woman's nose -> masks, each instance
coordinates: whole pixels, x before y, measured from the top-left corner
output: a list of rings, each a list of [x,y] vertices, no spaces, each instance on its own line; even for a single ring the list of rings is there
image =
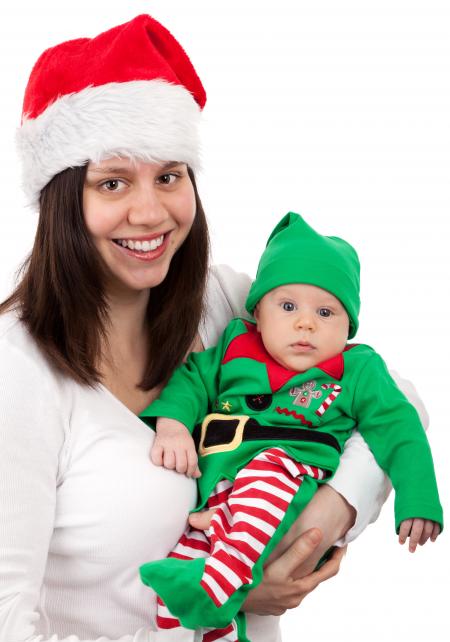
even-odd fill
[[[155,186],[151,185],[145,185],[134,189],[133,197],[128,208],[128,222],[132,225],[148,225],[154,227],[164,221],[167,217],[167,211],[162,198]]]

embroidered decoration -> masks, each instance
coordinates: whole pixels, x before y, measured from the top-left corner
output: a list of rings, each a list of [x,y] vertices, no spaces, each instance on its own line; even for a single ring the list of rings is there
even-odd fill
[[[222,410],[223,411],[230,412],[232,407],[232,405],[228,400],[224,402],[221,402]]]
[[[296,413],[295,411],[286,409],[287,408],[280,408],[278,405],[275,409],[277,413],[286,415],[287,416],[292,416],[297,419],[301,421],[302,424],[311,428],[313,428],[313,427],[312,423],[305,418],[304,415]]]
[[[292,404],[305,408],[309,407],[312,399],[318,399],[323,396],[321,390],[315,390],[317,383],[314,379],[310,381],[306,382],[302,385],[303,386],[291,388],[289,392],[291,396],[296,397]]]
[[[332,391],[326,398],[321,405],[315,412],[316,415],[320,417],[322,416],[333,402],[335,400],[342,390],[341,386],[337,384],[322,384],[322,389],[329,390],[331,389]]]
[[[252,410],[259,411],[263,411],[269,408],[272,402],[272,395],[268,394],[260,394],[258,395],[246,395],[245,399],[247,406]]]

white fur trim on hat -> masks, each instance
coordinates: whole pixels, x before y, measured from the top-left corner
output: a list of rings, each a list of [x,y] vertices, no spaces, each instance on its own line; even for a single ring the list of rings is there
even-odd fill
[[[101,86],[87,88],[79,92],[63,96],[49,106],[44,112],[34,119],[24,118],[23,123],[17,134],[17,141],[23,167],[23,185],[29,204],[37,208],[41,190],[56,174],[70,167],[83,166],[88,160],[99,162],[113,156],[133,158],[150,162],[175,161],[186,163],[195,171],[199,165],[199,145],[198,128],[201,110],[190,93],[184,87],[160,80],[109,83]]]

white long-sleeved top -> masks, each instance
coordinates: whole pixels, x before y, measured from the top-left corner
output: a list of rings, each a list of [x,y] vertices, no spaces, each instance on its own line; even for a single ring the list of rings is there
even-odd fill
[[[0,315],[0,642],[89,642],[93,641],[158,642],[158,634],[155,630],[156,596],[140,582],[138,568],[143,563],[166,556],[184,529],[188,512],[196,503],[195,481],[152,464],[148,454],[155,434],[102,385],[93,389],[82,386],[54,371],[14,313]],[[331,484],[357,509],[357,522],[344,541],[350,541],[371,521],[376,518],[388,491],[388,484],[363,441],[356,434],[347,444],[340,466]],[[213,344],[230,318],[243,313],[243,306],[250,282],[248,278],[222,266],[211,271],[208,289],[208,313],[200,331],[205,347]],[[249,616],[249,637],[256,642],[274,642],[279,639],[278,618]],[[193,642],[193,631],[176,633],[176,642]],[[422,413],[421,404],[410,395],[411,399]]]

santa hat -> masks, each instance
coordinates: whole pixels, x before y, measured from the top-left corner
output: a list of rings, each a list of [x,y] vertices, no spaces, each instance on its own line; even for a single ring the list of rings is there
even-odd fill
[[[23,167],[24,189],[31,204],[36,206],[42,189],[55,175],[69,167],[82,166],[89,160],[98,162],[114,155],[149,161],[176,161],[187,163],[194,171],[199,165],[198,128],[201,110],[206,103],[206,94],[193,66],[183,48],[164,27],[148,15],[140,15],[129,22],[115,27],[93,38],[82,38],[62,43],[45,51],[37,61],[31,73],[24,97],[22,125],[18,133],[18,145]]]
[[[358,328],[358,316],[360,308],[360,266],[358,256],[354,248],[346,241],[338,237],[321,235],[305,222],[297,213],[289,212],[276,226],[269,237],[266,248],[260,259],[256,278],[251,287],[246,303],[247,310],[252,314],[258,301],[271,290],[282,285],[295,283],[310,284],[331,292],[342,303],[349,317],[349,338],[353,338]]]

